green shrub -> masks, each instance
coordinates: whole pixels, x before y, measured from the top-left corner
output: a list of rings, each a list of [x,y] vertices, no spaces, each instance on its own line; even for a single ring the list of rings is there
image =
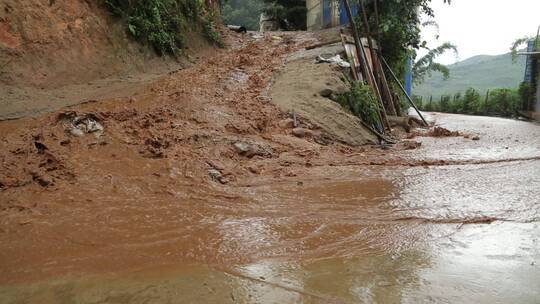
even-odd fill
[[[262,0],[227,0],[223,6],[222,11],[223,20],[227,24],[241,25],[246,27],[249,30],[259,30],[260,24],[260,14],[263,10],[264,4]]]
[[[354,81],[350,81],[351,86],[350,91],[344,94],[337,96],[336,101],[344,108],[354,115],[360,118],[362,121],[371,126],[378,129],[381,124],[379,113],[379,105],[376,98],[373,93],[371,87],[360,82]]]
[[[193,28],[198,25],[202,25],[204,34],[211,40],[215,42],[221,41],[211,18],[213,17],[207,10],[203,1],[199,0],[105,0],[105,3],[111,13],[122,18],[126,21],[128,32],[139,41],[151,45],[159,55],[167,54],[178,55],[180,51],[185,45],[185,33],[188,29]]]
[[[422,106],[420,110],[427,111],[437,111],[449,113],[496,116],[510,117],[514,117],[518,110],[522,109],[522,99],[521,94],[527,95],[526,92],[521,92],[521,90],[505,89],[492,89],[489,93],[488,99],[473,88],[469,88],[464,94],[458,93],[452,96],[448,95],[442,96],[439,102],[430,102]]]
[[[490,92],[488,104],[490,110],[500,115],[507,117],[513,116],[518,110],[520,106],[520,100],[518,92],[516,90],[506,89],[495,89]]]

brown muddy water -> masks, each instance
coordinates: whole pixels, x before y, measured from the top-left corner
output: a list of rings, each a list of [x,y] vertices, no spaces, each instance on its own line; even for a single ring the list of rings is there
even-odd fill
[[[137,197],[121,211],[104,203],[95,218],[97,237],[89,236],[70,245],[73,251],[62,260],[55,258],[53,248],[46,251],[52,255],[33,264],[23,264],[41,253],[21,253],[20,260],[7,261],[1,252],[4,279],[0,291],[1,303],[540,303],[540,194],[539,125],[505,120],[436,115],[438,122],[449,128],[456,118],[461,118],[460,129],[481,136],[479,141],[456,138],[419,138],[425,144],[411,157],[463,160],[465,164],[421,167],[389,166],[347,166],[310,168],[308,178],[250,186],[236,186],[235,192],[242,198],[226,197],[204,202],[196,200],[196,195],[207,190],[185,190],[195,194],[183,203],[173,202],[167,196],[156,198],[156,209],[144,212]],[[45,272],[60,267],[71,275],[25,283],[9,279],[35,272]],[[77,225],[67,224],[49,229],[67,228],[57,232],[69,239],[70,234],[76,234]],[[141,265],[140,269],[121,271],[123,263]],[[78,204],[72,212],[75,217],[83,206]],[[473,158],[484,163],[466,163]],[[117,244],[108,244],[107,239],[116,240]],[[127,224],[125,212],[131,214]]]

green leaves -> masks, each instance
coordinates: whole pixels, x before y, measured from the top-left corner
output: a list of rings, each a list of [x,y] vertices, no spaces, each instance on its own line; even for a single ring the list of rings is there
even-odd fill
[[[259,30],[260,24],[260,14],[263,8],[264,4],[262,0],[228,0],[222,9],[222,15],[223,19],[226,24],[239,25],[245,26],[249,30]]]
[[[447,79],[449,78],[449,69],[445,66],[436,62],[435,63],[436,58],[448,51],[453,51],[457,55],[458,51],[456,46],[450,43],[446,42],[436,48],[432,49],[424,56],[416,61],[413,67],[413,77],[416,84],[420,84],[425,80],[426,76],[431,76],[432,72],[438,72],[442,73],[444,78]]]
[[[352,114],[360,118],[363,122],[377,129],[380,124],[379,113],[379,105],[376,98],[373,93],[371,87],[360,82],[354,81],[350,81],[351,86],[350,91],[337,97],[336,102],[338,103]]]
[[[427,103],[420,102],[422,110],[429,111],[436,111],[452,113],[476,115],[485,115],[510,117],[515,116],[518,110],[527,108],[527,98],[530,97],[526,87],[517,90],[504,88],[491,89],[484,95],[480,94],[475,88],[468,88],[464,94],[458,93],[454,95],[444,95],[440,97],[440,101],[431,101]]]
[[[384,56],[394,71],[396,71],[399,77],[404,75],[405,65],[409,56],[415,57],[415,50],[425,47],[425,43],[421,40],[421,17],[423,13],[430,18],[434,18],[434,13],[430,6],[432,1],[428,0],[378,0],[379,24],[376,22],[374,5],[375,1],[357,0],[355,1],[363,1],[366,12],[368,17],[368,21],[371,32],[379,31],[380,35],[374,35],[374,37],[380,40],[379,43],[382,47],[382,51]],[[360,12],[359,16],[355,19],[360,33],[364,33],[368,30],[363,26],[362,13]],[[432,21],[426,25],[434,25]],[[445,3],[451,3],[446,0]]]
[[[199,0],[106,0],[105,2],[111,13],[126,20],[128,32],[140,41],[148,44],[152,46],[158,54],[162,55],[167,54],[178,55],[185,44],[185,38],[184,33],[188,30],[198,25],[203,26],[203,31],[213,41],[221,39],[218,32],[214,28],[209,11],[205,7],[204,3]]]
[[[307,9],[305,0],[263,0],[266,4],[263,10],[267,15],[273,17],[280,22],[283,29],[288,30],[306,30],[306,17]]]

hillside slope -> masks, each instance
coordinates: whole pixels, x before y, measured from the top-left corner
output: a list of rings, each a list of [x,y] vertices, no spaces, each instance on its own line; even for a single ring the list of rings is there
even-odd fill
[[[0,120],[17,118],[57,109],[85,101],[124,96],[148,81],[174,70],[187,66],[197,59],[215,51],[200,32],[185,33],[189,39],[183,58],[174,58],[160,57],[149,47],[137,42],[128,35],[125,24],[121,19],[112,17],[101,0],[44,1],[40,0],[2,0],[0,6]]]
[[[435,98],[447,94],[453,94],[461,91],[465,91],[467,88],[472,87],[484,92],[488,89],[495,88],[516,88],[523,79],[525,67],[525,57],[520,57],[516,63],[512,62],[511,53],[493,56],[487,55],[483,55],[475,56],[449,66],[450,70],[450,78],[445,81],[441,75],[437,73],[427,78],[425,82],[415,87],[413,91],[415,95],[427,97],[431,95]]]
[[[156,56],[148,49],[128,39],[125,28],[121,23],[113,19],[99,1],[72,0],[74,1],[4,0],[0,6],[0,62],[3,68],[0,74],[0,82],[7,84],[50,88],[73,83],[84,83],[93,79],[107,77],[123,72],[131,72],[141,70]],[[152,64],[160,64],[164,60],[155,60]]]

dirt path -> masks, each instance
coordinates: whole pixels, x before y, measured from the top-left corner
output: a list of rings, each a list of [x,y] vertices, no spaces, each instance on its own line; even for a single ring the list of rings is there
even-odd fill
[[[39,303],[80,302],[84,303],[195,302],[265,303],[280,302],[348,303],[369,302],[534,302],[538,297],[540,249],[538,224],[540,213],[535,199],[540,196],[537,176],[540,169],[539,125],[516,121],[435,114],[438,123],[465,135],[440,139],[418,136],[409,140],[423,143],[413,151],[404,143],[388,149],[375,146],[353,148],[334,142],[322,144],[311,138],[294,137],[290,128],[280,123],[289,117],[264,99],[273,73],[282,66],[288,54],[317,39],[308,34],[292,34],[290,39],[237,39],[237,48],[224,50],[204,63],[157,80],[134,96],[81,105],[69,109],[102,123],[104,130],[77,137],[67,131],[66,115],[58,117],[60,112],[0,123],[0,299],[6,303]]]

